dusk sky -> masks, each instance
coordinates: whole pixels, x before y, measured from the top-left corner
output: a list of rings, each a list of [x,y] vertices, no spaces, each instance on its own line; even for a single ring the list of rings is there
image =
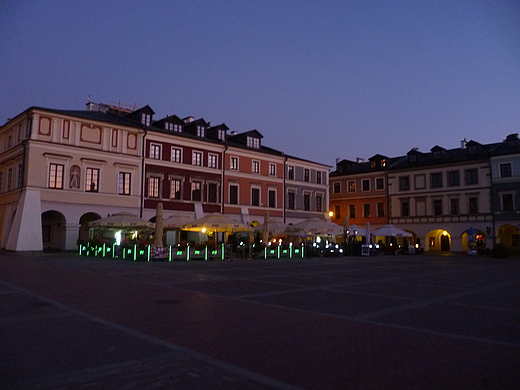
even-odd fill
[[[482,143],[501,142],[509,133],[520,133],[520,0],[356,1],[341,0],[317,1],[250,1],[246,0],[214,1],[111,1],[3,0],[0,5],[0,125],[31,106],[61,109],[84,109],[89,95],[93,102],[133,104],[138,108],[148,104],[155,110],[155,120],[171,115],[201,117],[215,125],[225,122],[232,131],[258,130],[264,136],[263,144],[291,155],[334,166],[336,157],[352,160],[382,154],[390,157],[403,155],[416,146],[424,153],[436,145],[456,149],[464,138]]]

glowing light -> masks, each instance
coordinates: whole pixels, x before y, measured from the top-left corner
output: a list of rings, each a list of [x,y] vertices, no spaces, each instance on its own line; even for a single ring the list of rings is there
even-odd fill
[[[118,231],[114,234],[115,240],[117,245],[120,245],[121,241],[122,231],[120,230]]]
[[[206,228],[202,228],[201,232],[202,230],[202,233],[206,233]]]
[[[448,234],[448,232],[447,231],[443,231],[442,235],[445,236],[449,235]]]
[[[329,213],[329,217],[333,217],[334,216],[334,212],[333,211],[329,211],[328,215]]]

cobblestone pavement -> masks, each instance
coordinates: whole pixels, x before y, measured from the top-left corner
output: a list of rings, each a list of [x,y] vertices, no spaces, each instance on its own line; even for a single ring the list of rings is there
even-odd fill
[[[295,389],[515,389],[520,387],[520,259],[498,259],[460,256],[397,256],[393,257],[248,260],[229,262],[131,262],[114,259],[86,258],[60,253],[0,253],[0,387],[10,389],[76,389],[81,388],[156,389]]]

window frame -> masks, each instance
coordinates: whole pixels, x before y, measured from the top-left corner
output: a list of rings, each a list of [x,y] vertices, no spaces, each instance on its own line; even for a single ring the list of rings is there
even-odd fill
[[[50,163],[49,166],[49,173],[48,188],[57,189],[63,189],[64,187],[64,178],[65,164]],[[53,174],[53,166],[56,167],[61,167],[61,186],[58,186],[57,184],[59,180],[57,179],[59,175],[59,173],[56,169]],[[50,184],[54,182],[54,186]]]
[[[149,152],[149,158],[152,159],[157,160],[161,160],[162,158],[162,145],[157,143],[150,143]]]
[[[100,168],[86,167],[85,170],[85,192],[98,193],[99,193],[100,177]],[[91,186],[94,185],[94,187]]]
[[[120,171],[119,173],[118,171],[118,195],[130,196],[131,194],[131,175],[133,175],[129,172],[124,172]]]
[[[179,147],[176,147],[172,146],[171,149],[171,161],[177,163],[182,163],[183,157],[183,149]]]
[[[218,155],[213,153],[208,153],[208,168],[217,169],[218,169]]]
[[[203,166],[203,152],[194,150],[193,152],[192,150],[192,165],[195,166]]]

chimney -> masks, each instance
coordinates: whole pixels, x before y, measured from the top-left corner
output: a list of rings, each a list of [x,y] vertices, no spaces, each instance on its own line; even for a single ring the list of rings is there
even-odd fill
[[[186,123],[186,124],[194,121],[194,117],[193,116],[189,116],[183,119],[184,123]]]
[[[465,137],[461,142],[461,149],[465,149],[466,147],[467,141]]]
[[[236,136],[237,135],[237,131],[231,131],[231,136]]]
[[[340,159],[339,157],[335,159],[335,162],[337,166],[341,160],[341,157]]]
[[[359,164],[364,163],[365,159],[364,161],[364,158],[357,157],[356,162]]]

